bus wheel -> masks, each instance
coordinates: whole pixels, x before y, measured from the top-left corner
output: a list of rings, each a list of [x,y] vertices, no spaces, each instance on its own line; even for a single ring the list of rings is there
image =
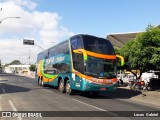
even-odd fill
[[[70,95],[73,94],[73,91],[70,87],[70,81],[68,79],[65,86],[66,94]]]
[[[38,83],[37,81],[39,87],[40,85],[41,87],[41,80],[39,76],[38,78]]]
[[[42,86],[42,80],[40,78],[38,81],[38,85],[41,86]]]
[[[45,85],[42,79],[41,82],[41,86],[44,87],[45,87]]]
[[[39,87],[40,85],[40,78],[38,78],[38,83],[37,81]]]
[[[60,80],[58,86],[58,91],[63,92],[64,92],[64,89],[62,80]]]

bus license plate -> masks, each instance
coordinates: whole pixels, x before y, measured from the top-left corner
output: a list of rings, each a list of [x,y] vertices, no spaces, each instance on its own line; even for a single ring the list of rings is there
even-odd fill
[[[100,88],[101,91],[105,91],[107,89],[105,88]]]

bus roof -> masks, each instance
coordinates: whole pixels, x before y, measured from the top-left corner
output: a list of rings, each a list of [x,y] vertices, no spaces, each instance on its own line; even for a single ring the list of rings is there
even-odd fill
[[[64,40],[48,48],[44,50],[39,53],[38,54],[38,55],[44,52],[45,51],[46,51],[59,45],[67,41],[69,39],[65,40]]]
[[[77,34],[75,35],[74,35],[65,40],[62,41],[52,46],[45,50],[41,51],[38,55],[44,52],[45,51],[46,51],[59,45],[63,43],[72,38],[76,37],[80,36],[78,37],[86,36],[90,36],[98,38],[102,38],[101,37],[93,36],[95,35],[83,34]],[[107,39],[106,39],[106,40],[110,41]],[[103,39],[105,39],[104,37]]]

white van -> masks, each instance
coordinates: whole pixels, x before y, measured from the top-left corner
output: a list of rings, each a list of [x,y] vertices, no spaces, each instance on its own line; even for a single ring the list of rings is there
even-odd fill
[[[146,73],[142,73],[141,80],[145,82],[146,83],[150,82],[150,79],[153,78],[158,78],[158,75],[154,75],[156,74],[153,72],[144,72]]]

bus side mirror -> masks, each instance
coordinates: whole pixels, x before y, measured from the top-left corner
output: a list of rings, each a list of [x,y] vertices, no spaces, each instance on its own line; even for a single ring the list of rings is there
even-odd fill
[[[122,56],[118,55],[115,56],[118,57],[121,61],[121,66],[124,66],[124,58]]]

